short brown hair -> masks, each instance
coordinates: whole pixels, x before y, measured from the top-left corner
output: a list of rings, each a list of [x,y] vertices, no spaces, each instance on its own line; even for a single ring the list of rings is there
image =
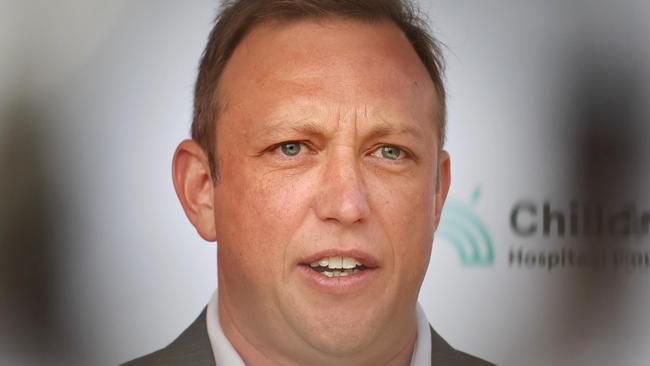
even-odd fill
[[[330,17],[357,20],[370,22],[384,20],[392,21],[400,28],[412,45],[428,72],[435,86],[440,102],[440,109],[438,117],[438,135],[441,148],[444,142],[446,118],[445,88],[443,81],[444,62],[438,41],[431,35],[426,22],[417,9],[409,0],[224,0],[201,59],[194,95],[194,113],[191,131],[192,138],[200,144],[208,157],[213,182],[218,182],[218,164],[215,156],[216,138],[216,124],[219,114],[218,86],[220,78],[234,50],[244,37],[254,26],[265,22],[276,21],[286,22],[308,18],[325,18]]]

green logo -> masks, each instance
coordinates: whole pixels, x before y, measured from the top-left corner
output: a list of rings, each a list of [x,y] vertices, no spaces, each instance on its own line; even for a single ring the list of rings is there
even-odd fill
[[[481,266],[491,266],[494,262],[494,246],[490,235],[483,222],[473,209],[481,196],[480,186],[473,191],[471,198],[471,204],[468,205],[461,201],[447,198],[437,232],[437,237],[447,241],[453,245],[457,251],[462,265],[478,267]]]

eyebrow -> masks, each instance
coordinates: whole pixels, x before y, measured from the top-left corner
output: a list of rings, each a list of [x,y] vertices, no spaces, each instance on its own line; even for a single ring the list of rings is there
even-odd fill
[[[316,122],[307,120],[288,121],[284,120],[267,127],[260,131],[259,136],[268,136],[279,135],[287,131],[291,131],[310,136],[326,136],[328,131],[320,124]],[[388,136],[403,135],[408,135],[420,141],[423,138],[421,129],[417,127],[391,123],[383,119],[380,122],[373,125],[368,132],[364,132],[363,139],[375,139]]]
[[[308,120],[301,120],[291,121],[283,120],[264,128],[259,132],[258,136],[270,136],[281,135],[287,131],[291,131],[312,136],[326,136],[326,130],[316,122]]]
[[[373,125],[366,137],[366,138],[370,139],[381,138],[379,137],[398,135],[409,135],[417,140],[421,140],[423,136],[422,130],[414,126],[390,123],[389,121],[382,119],[380,123]]]

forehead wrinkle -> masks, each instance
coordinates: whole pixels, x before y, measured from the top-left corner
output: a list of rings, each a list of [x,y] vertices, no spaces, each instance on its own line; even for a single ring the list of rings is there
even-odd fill
[[[423,132],[421,128],[408,124],[393,122],[382,116],[370,117],[367,105],[352,113],[348,121],[352,126],[354,139],[362,138],[370,140],[390,136],[406,135],[411,137],[418,141],[424,140]],[[333,117],[335,122],[333,126],[327,123],[320,123],[316,121],[311,117],[299,118],[300,119],[279,118],[261,129],[256,135],[260,137],[265,137],[267,136],[281,138],[286,137],[286,132],[294,132],[303,135],[327,138],[334,134],[344,133],[344,117],[343,106],[339,105]]]
[[[327,133],[326,129],[320,124],[312,120],[306,119],[290,120],[282,119],[263,128],[258,134],[258,136],[262,136],[283,137],[286,132],[294,132],[311,136],[325,136]]]

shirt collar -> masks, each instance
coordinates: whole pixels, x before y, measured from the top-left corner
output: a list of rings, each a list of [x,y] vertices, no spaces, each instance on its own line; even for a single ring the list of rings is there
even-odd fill
[[[206,320],[207,322],[207,329],[215,360],[216,366],[245,366],[244,362],[224,334],[219,320],[218,311],[218,290],[215,290],[213,296],[208,304]]]
[[[418,301],[416,313],[417,329],[417,336],[413,354],[410,366],[420,366],[431,365],[431,335],[429,322],[421,306]]]
[[[219,366],[245,366],[244,362],[224,334],[219,320],[218,311],[218,290],[215,290],[208,304],[206,320],[209,339],[213,352],[216,364]],[[417,323],[417,335],[416,342],[411,360],[410,366],[421,366],[430,365],[431,355],[431,338],[428,319],[419,303],[418,302],[416,311]]]

